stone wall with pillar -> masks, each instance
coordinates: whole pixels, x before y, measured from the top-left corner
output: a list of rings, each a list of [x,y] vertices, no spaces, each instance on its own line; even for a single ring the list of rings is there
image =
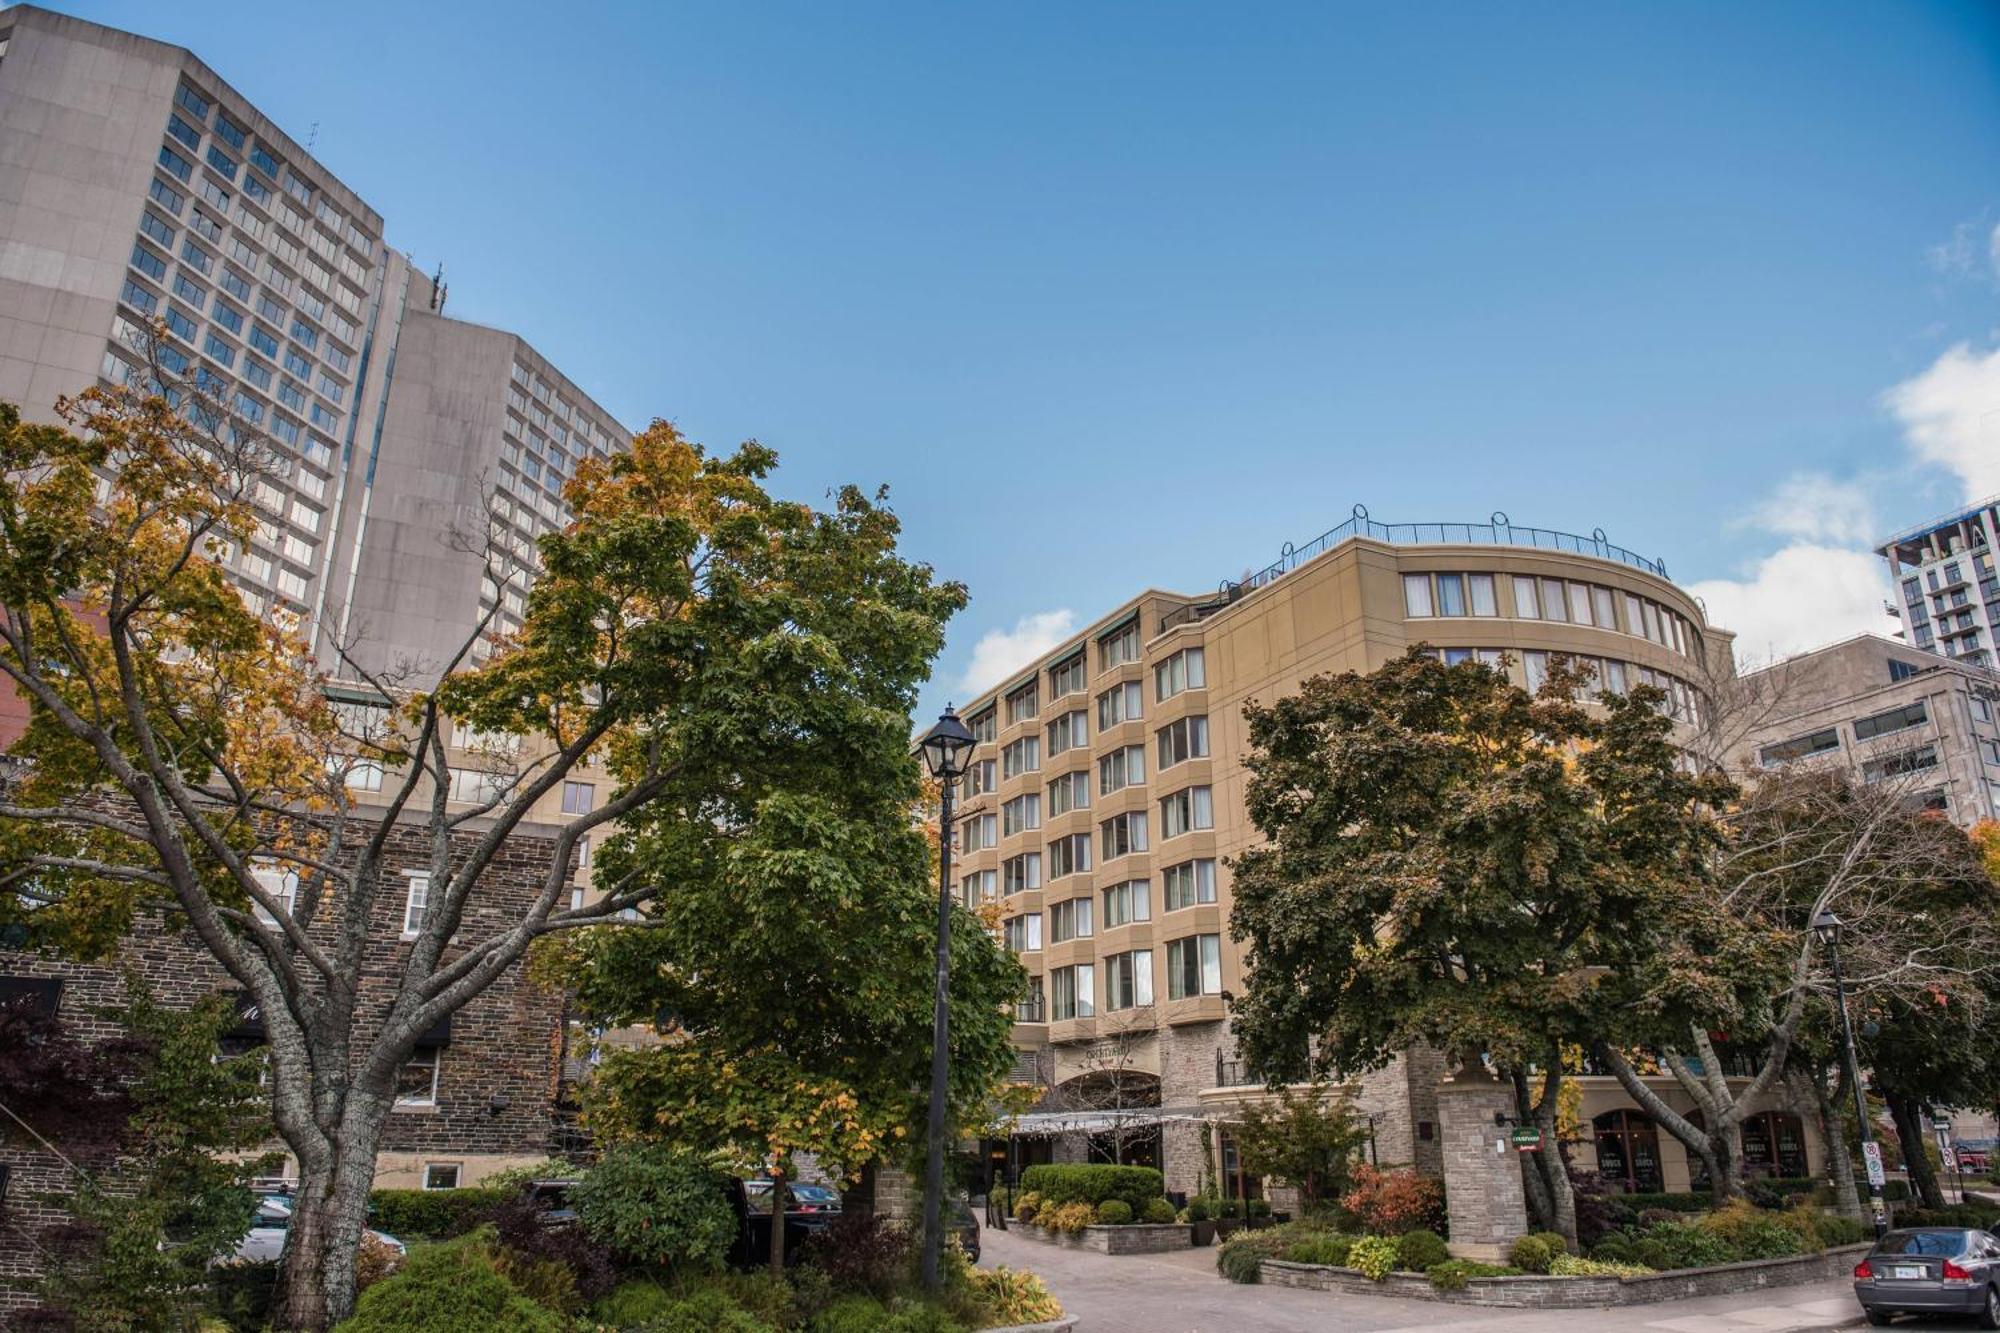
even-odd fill
[[[1514,1240],[1528,1231],[1524,1182],[1520,1165],[1505,1124],[1496,1124],[1496,1113],[1510,1118],[1515,1113],[1512,1087],[1476,1073],[1444,1079],[1437,1086],[1440,1143],[1449,1217],[1450,1247],[1457,1256],[1493,1261],[1501,1259]]]

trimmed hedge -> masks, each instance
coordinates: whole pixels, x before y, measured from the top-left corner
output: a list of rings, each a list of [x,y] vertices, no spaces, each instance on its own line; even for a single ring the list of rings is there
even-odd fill
[[[1043,1164],[1029,1167],[1022,1175],[1021,1184],[1025,1190],[1039,1193],[1045,1209],[1049,1204],[1085,1203],[1095,1207],[1113,1198],[1122,1201],[1136,1214],[1142,1213],[1150,1200],[1164,1193],[1163,1175],[1159,1170],[1145,1167],[1092,1164]]]
[[[468,1232],[488,1210],[515,1195],[515,1191],[474,1188],[444,1190],[390,1189],[371,1191],[369,1225],[404,1240],[445,1238]]]

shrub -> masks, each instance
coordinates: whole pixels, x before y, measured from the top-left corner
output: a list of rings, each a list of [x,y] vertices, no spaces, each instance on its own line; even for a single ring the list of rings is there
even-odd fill
[[[1960,1204],[1938,1209],[1912,1208],[1898,1209],[1893,1223],[1899,1227],[1959,1227],[1971,1229],[1990,1230],[2000,1221],[2000,1211],[1990,1206],[1975,1204]]]
[[[1040,1192],[1029,1190],[1020,1193],[1016,1198],[1014,1216],[1020,1220],[1027,1221],[1032,1220],[1035,1211],[1043,1201]]]
[[[1369,1235],[1357,1239],[1350,1250],[1349,1265],[1373,1281],[1382,1282],[1396,1267],[1398,1249],[1396,1240],[1381,1235]]]
[[[523,1333],[562,1333],[568,1322],[519,1293],[502,1274],[496,1260],[496,1242],[491,1230],[481,1230],[456,1240],[413,1249],[402,1269],[361,1294],[354,1316],[341,1326],[342,1333],[450,1333],[469,1328],[506,1328]]]
[[[1150,1198],[1164,1194],[1164,1182],[1161,1172],[1152,1168],[1096,1164],[1045,1164],[1029,1167],[1022,1175],[1022,1185],[1029,1190],[1039,1192],[1044,1202],[1061,1204],[1081,1202],[1095,1206],[1113,1198],[1122,1200],[1137,1213]]]
[[[1157,1197],[1148,1201],[1142,1215],[1142,1221],[1151,1224],[1170,1224],[1176,1220],[1175,1211],[1170,1201],[1163,1197]]]
[[[516,1194],[490,1209],[483,1220],[496,1228],[500,1243],[508,1251],[526,1260],[556,1262],[570,1273],[576,1298],[587,1305],[610,1293],[617,1284],[618,1273],[604,1247],[594,1242],[579,1226],[550,1227],[543,1223],[544,1207]]]
[[[1271,1204],[1267,1200],[1259,1199],[1249,1199],[1244,1202],[1245,1215],[1249,1218],[1265,1218],[1271,1216],[1272,1212]]]
[[[1396,1236],[1413,1229],[1427,1229],[1442,1235],[1447,1233],[1443,1182],[1410,1170],[1384,1171],[1365,1165],[1354,1168],[1354,1186],[1341,1200],[1343,1207],[1367,1233],[1380,1236]]]
[[[494,1262],[499,1272],[517,1291],[543,1308],[564,1316],[575,1315],[584,1303],[577,1292],[575,1275],[567,1266],[551,1260],[535,1258],[501,1247],[495,1251]]]
[[[1738,1200],[1704,1218],[1696,1225],[1702,1230],[1721,1239],[1729,1248],[1732,1259],[1763,1259],[1784,1257],[1804,1252],[1808,1247],[1800,1233],[1769,1212],[1743,1200]]]
[[[1451,1291],[1464,1290],[1470,1279],[1477,1278],[1522,1275],[1522,1269],[1511,1266],[1495,1265],[1460,1259],[1452,1259],[1431,1265],[1425,1271],[1432,1285],[1441,1290]]]
[[[987,1325],[998,1326],[1051,1322],[1063,1318],[1063,1307],[1036,1274],[1002,1267],[991,1269],[974,1269],[968,1277],[985,1313]]]
[[[1858,1243],[1868,1235],[1870,1229],[1859,1220],[1828,1213],[1821,1213],[1816,1220],[1823,1244],[1829,1247],[1834,1247]]]
[[[1529,1273],[1546,1274],[1554,1257],[1545,1237],[1539,1234],[1522,1235],[1513,1242],[1508,1255],[1511,1264]]]
[[[1295,1239],[1275,1230],[1248,1232],[1232,1236],[1217,1252],[1217,1270],[1228,1280],[1241,1284],[1253,1284],[1260,1281],[1259,1266],[1264,1259],[1279,1257]]]
[[[1132,1222],[1134,1211],[1131,1205],[1121,1199],[1112,1198],[1100,1203],[1096,1210],[1096,1223],[1104,1225],[1123,1225]]]
[[[1685,1222],[1655,1224],[1645,1229],[1634,1244],[1635,1260],[1657,1270],[1671,1270],[1710,1266],[1733,1261],[1737,1256],[1727,1241],[1719,1234]]]
[[[1323,1234],[1294,1241],[1277,1256],[1290,1262],[1341,1267],[1348,1265],[1354,1237],[1337,1234]]]
[[[804,1248],[804,1259],[825,1273],[835,1294],[866,1294],[886,1300],[905,1279],[911,1254],[910,1233],[887,1218],[875,1213],[844,1212],[841,1217],[811,1238]]]
[[[1636,1220],[1640,1226],[1648,1226],[1665,1222],[1669,1223],[1684,1220],[1686,1215],[1673,1209],[1650,1207],[1639,1211]]]
[[[208,1271],[211,1309],[236,1333],[258,1333],[267,1326],[276,1292],[278,1269],[276,1261],[261,1261],[226,1259],[211,1266]]]
[[[839,1298],[813,1318],[808,1326],[813,1333],[875,1333],[889,1321],[889,1314],[882,1302],[870,1296],[856,1294]]]
[[[1610,1195],[1604,1178],[1597,1171],[1570,1171],[1579,1243],[1586,1249],[1592,1248],[1609,1233],[1632,1223],[1635,1215],[1632,1208],[1620,1198]]]
[[[371,1191],[369,1202],[369,1225],[404,1240],[445,1238],[462,1234],[476,1226],[478,1219],[509,1195],[509,1191],[479,1188],[445,1190],[387,1189]]]
[[[637,1280],[621,1284],[605,1296],[592,1304],[590,1314],[595,1323],[620,1328],[633,1328],[646,1325],[663,1316],[676,1299],[665,1288],[650,1280]]]
[[[1642,1276],[1655,1271],[1641,1264],[1612,1262],[1596,1259],[1573,1256],[1565,1253],[1551,1260],[1550,1275],[1561,1277],[1586,1277],[1590,1276],[1633,1277]]]
[[[1039,1223],[1061,1234],[1077,1234],[1096,1222],[1097,1210],[1091,1203],[1079,1201],[1057,1205],[1037,1215]]]
[[[737,1233],[737,1219],[718,1176],[699,1158],[665,1145],[615,1147],[607,1152],[570,1191],[580,1223],[591,1238],[630,1262],[662,1264],[696,1272],[719,1269]]]
[[[369,1232],[364,1232],[359,1241],[356,1265],[356,1286],[357,1294],[393,1273],[402,1263],[403,1255],[390,1245]]]
[[[733,1300],[726,1289],[717,1285],[706,1285],[695,1289],[683,1298],[670,1301],[659,1314],[642,1326],[644,1333],[778,1333],[778,1327],[744,1309]]]
[[[1201,1196],[1191,1197],[1184,1211],[1184,1220],[1192,1223],[1211,1220],[1213,1215],[1211,1211],[1211,1201]]]
[[[792,1307],[796,1314],[806,1321],[833,1303],[838,1296],[830,1279],[823,1269],[813,1264],[804,1262],[788,1265],[785,1276],[791,1288]]]
[[[1636,1262],[1633,1239],[1622,1232],[1612,1232],[1591,1249],[1590,1257],[1610,1262]]]
[[[1397,1239],[1397,1268],[1408,1271],[1426,1271],[1432,1266],[1449,1260],[1451,1255],[1444,1241],[1432,1231],[1417,1229],[1405,1233]]]
[[[1705,1192],[1632,1192],[1615,1197],[1636,1214],[1655,1209],[1663,1209],[1679,1214],[1699,1213],[1707,1211],[1713,1204],[1711,1196]]]

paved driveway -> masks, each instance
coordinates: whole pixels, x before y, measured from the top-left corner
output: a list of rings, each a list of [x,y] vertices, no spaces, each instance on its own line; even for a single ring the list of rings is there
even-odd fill
[[[1038,1272],[1079,1322],[1078,1333],[1370,1333],[1441,1328],[1486,1333],[1804,1333],[1855,1326],[1862,1320],[1847,1281],[1836,1281],[1745,1295],[1613,1310],[1515,1311],[1228,1283],[1215,1273],[1213,1247],[1161,1255],[1110,1256],[1056,1247],[988,1228],[982,1234],[982,1265],[1023,1268]]]

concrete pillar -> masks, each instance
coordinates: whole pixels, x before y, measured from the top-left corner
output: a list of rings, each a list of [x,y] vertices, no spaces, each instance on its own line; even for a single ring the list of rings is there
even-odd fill
[[[1450,1231],[1450,1249],[1457,1256],[1490,1261],[1500,1261],[1514,1239],[1528,1232],[1525,1192],[1520,1164],[1509,1140],[1509,1127],[1495,1124],[1496,1112],[1512,1117],[1515,1108],[1511,1087],[1476,1074],[1461,1074],[1438,1084],[1440,1133]]]

